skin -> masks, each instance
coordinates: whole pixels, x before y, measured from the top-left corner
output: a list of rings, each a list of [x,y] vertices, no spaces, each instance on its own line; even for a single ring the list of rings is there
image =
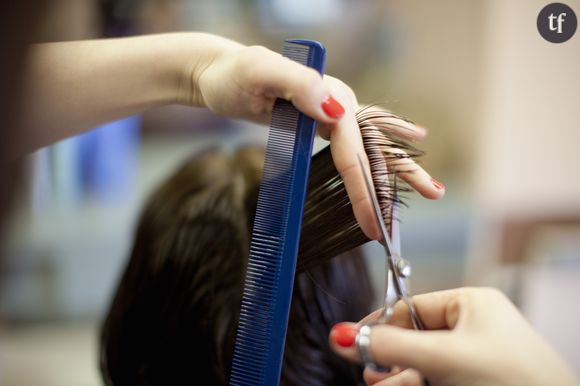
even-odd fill
[[[541,338],[504,294],[493,288],[463,288],[414,296],[413,299],[420,315],[429,331],[413,331],[406,306],[401,302],[397,303],[394,314],[388,325],[372,326],[370,350],[376,363],[385,366],[394,366],[390,373],[379,373],[366,369],[364,374],[365,380],[369,385],[381,386],[394,385],[422,385],[420,373],[433,385],[492,385],[505,386],[528,385],[576,385],[580,384],[574,373],[551,347]],[[336,344],[331,331],[330,344],[339,355],[354,361],[360,360],[355,345],[345,348]],[[379,309],[351,327],[356,329],[377,319],[380,313]]]
[[[315,71],[283,57],[279,54],[259,46],[246,46],[218,36],[201,33],[176,33],[124,38],[40,44],[31,47],[25,77],[25,114],[21,114],[21,130],[12,147],[14,158],[106,122],[138,113],[153,107],[172,104],[181,104],[206,108],[219,115],[268,123],[275,99],[279,97],[289,100],[300,110],[319,122],[319,134],[330,141],[335,165],[343,178],[352,203],[356,218],[367,236],[372,239],[380,239],[379,231],[374,221],[370,200],[364,187],[363,174],[358,165],[357,154],[362,155],[367,163],[354,113],[358,107],[356,96],[348,86],[336,78],[325,76],[323,80]],[[428,173],[413,163],[414,172],[400,175],[422,195],[431,199],[443,197],[444,189],[434,186]],[[327,116],[321,105],[330,95],[345,108],[345,113],[340,119]],[[396,134],[409,139],[418,140],[425,136],[425,130],[411,124]]]

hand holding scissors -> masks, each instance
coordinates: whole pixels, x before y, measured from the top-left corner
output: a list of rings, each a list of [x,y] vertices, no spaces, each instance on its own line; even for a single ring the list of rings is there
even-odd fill
[[[381,242],[385,250],[386,260],[386,285],[383,310],[375,324],[383,324],[388,322],[394,311],[395,304],[400,300],[406,304],[414,328],[418,330],[425,330],[424,325],[413,303],[410,293],[408,280],[411,274],[411,264],[401,256],[400,229],[400,222],[398,216],[398,204],[396,184],[396,175],[394,175],[394,189],[392,206],[390,212],[390,233],[388,231],[370,180],[364,168],[364,165],[359,155],[359,163],[365,178],[366,189],[371,199],[376,221],[382,236]],[[377,371],[388,371],[389,369],[376,365],[368,348],[370,340],[371,325],[363,325],[360,329],[356,339],[356,344],[365,366]]]
[[[383,235],[383,243],[387,257],[387,286],[384,308],[369,315],[358,323],[339,322],[332,330],[329,336],[333,350],[343,357],[353,361],[363,361],[369,371],[365,371],[364,377],[367,384],[428,385],[425,375],[434,384],[454,386],[469,384],[490,384],[503,386],[518,385],[580,385],[577,376],[565,361],[544,340],[503,293],[493,288],[461,288],[418,295],[412,301],[407,282],[411,267],[401,257],[396,197],[390,214],[385,220],[392,221],[389,235],[377,202],[371,182],[366,179],[367,190],[376,213],[376,220]],[[376,364],[395,365],[402,370],[385,373],[388,369]],[[407,328],[423,329],[424,321],[430,332],[407,331]],[[400,299],[408,307],[393,307]],[[542,371],[538,371],[532,364],[541,364]],[[423,321],[417,313],[417,308],[422,312]],[[406,311],[409,315],[409,319],[402,317]],[[384,322],[390,322],[391,326],[385,326]]]

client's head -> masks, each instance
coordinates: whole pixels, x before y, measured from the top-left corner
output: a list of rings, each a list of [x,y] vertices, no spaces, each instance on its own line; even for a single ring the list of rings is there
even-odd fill
[[[242,293],[244,276],[263,160],[263,148],[242,148],[232,155],[220,150],[209,150],[188,161],[153,194],[141,215],[130,259],[118,287],[102,329],[101,340],[101,369],[106,383],[117,385],[220,385],[227,384]],[[364,261],[357,255],[341,256],[296,276],[282,374],[282,385],[356,385],[360,380],[360,371],[337,357],[328,349],[327,336],[332,325],[343,320],[356,320],[368,313],[372,294]]]

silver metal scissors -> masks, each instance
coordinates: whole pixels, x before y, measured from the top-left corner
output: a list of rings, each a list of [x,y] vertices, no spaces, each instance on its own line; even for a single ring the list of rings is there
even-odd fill
[[[387,323],[394,311],[395,304],[400,300],[404,302],[407,306],[412,323],[415,329],[422,330],[426,329],[413,303],[410,293],[408,280],[411,274],[411,264],[401,256],[400,229],[398,214],[398,207],[396,187],[396,175],[394,176],[395,180],[394,198],[390,215],[391,219],[390,236],[381,213],[380,207],[369,178],[365,170],[362,160],[359,154],[358,159],[365,178],[366,187],[374,209],[375,217],[378,226],[381,231],[382,237],[381,243],[384,247],[386,255],[386,286],[383,312],[377,321],[379,323]]]
[[[386,258],[386,285],[383,311],[378,320],[372,324],[387,323],[394,312],[394,306],[400,299],[407,305],[410,318],[415,330],[424,330],[425,326],[417,312],[410,293],[408,280],[411,274],[411,264],[401,256],[400,227],[398,213],[398,205],[396,183],[396,175],[394,175],[394,194],[390,218],[390,236],[382,215],[377,198],[370,180],[365,170],[361,157],[357,155],[365,180],[366,187],[374,209],[375,218],[382,235],[382,244],[385,250]],[[369,350],[371,325],[363,325],[357,334],[356,343],[360,354],[365,366],[380,372],[387,372],[391,369],[376,365]],[[430,386],[429,380],[423,378],[422,382],[424,386]]]

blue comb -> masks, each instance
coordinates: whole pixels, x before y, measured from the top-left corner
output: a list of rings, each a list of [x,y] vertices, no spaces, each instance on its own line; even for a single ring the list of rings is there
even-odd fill
[[[312,148],[316,125],[313,119],[301,113],[288,101],[278,99],[275,103],[269,132],[264,165],[253,229],[248,263],[229,384],[233,386],[252,385],[272,386],[279,384],[292,293],[303,211],[307,187]],[[322,76],[325,60],[325,49],[319,42],[304,40],[285,40],[283,55],[295,61],[318,70]]]

